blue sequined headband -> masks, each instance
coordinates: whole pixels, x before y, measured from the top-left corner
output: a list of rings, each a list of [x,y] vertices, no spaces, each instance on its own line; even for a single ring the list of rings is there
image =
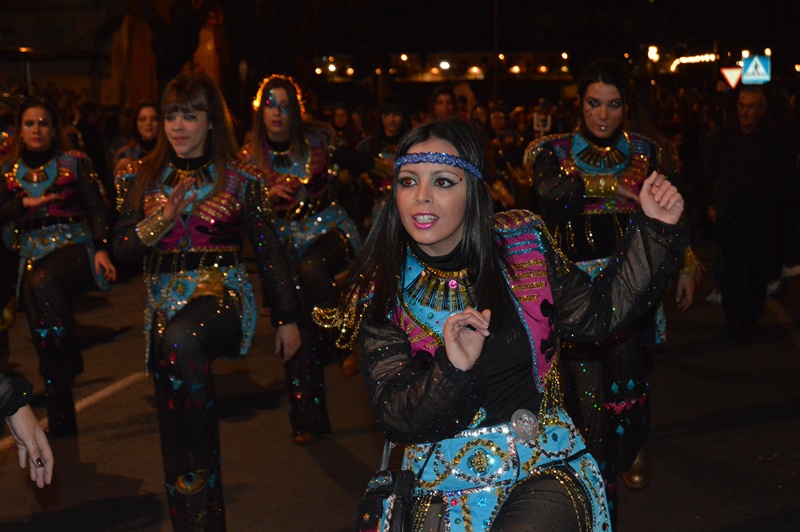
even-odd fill
[[[459,168],[473,175],[479,179],[483,180],[482,172],[474,165],[461,157],[439,152],[428,152],[424,153],[412,153],[404,155],[398,158],[394,165],[395,174],[399,171],[400,167],[407,164],[429,163],[444,164]]]

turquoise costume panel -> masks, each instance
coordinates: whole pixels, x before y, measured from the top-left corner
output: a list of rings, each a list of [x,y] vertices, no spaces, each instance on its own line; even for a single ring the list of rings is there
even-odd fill
[[[303,161],[293,153],[277,153],[265,143],[264,152],[269,155],[263,170],[266,176],[267,188],[279,182],[289,183],[293,187],[294,193],[292,200],[273,198],[276,216],[275,225],[282,242],[291,246],[294,251],[295,258],[301,257],[318,237],[334,229],[339,229],[346,237],[353,253],[358,253],[362,243],[360,234],[355,224],[346,211],[330,197],[328,149],[322,136],[307,132],[304,138],[309,151]],[[245,146],[238,155],[240,159],[252,164],[255,160],[250,148]]]
[[[60,194],[60,199],[38,209],[28,209],[22,217],[4,227],[4,239],[6,245],[18,251],[20,259],[18,270],[18,288],[25,268],[29,269],[36,260],[40,260],[61,247],[72,244],[80,245],[86,249],[90,265],[94,265],[95,248],[92,231],[80,203],[75,201],[79,179],[97,180],[83,152],[61,152],[40,168],[28,168],[22,160],[17,161],[5,175],[6,187],[17,197],[40,197],[51,192]],[[92,266],[91,271],[97,287],[105,291],[111,287],[101,273],[96,272]]]
[[[172,230],[160,239],[147,258],[144,279],[148,295],[145,313],[145,331],[148,358],[154,335],[194,297],[212,295],[221,298],[224,290],[234,301],[241,320],[242,338],[239,352],[242,357],[248,352],[255,330],[258,313],[254,291],[238,246],[242,238],[240,222],[245,190],[248,181],[258,181],[258,175],[252,167],[239,161],[234,161],[221,170],[221,179],[212,177],[217,173],[212,163],[192,172],[197,181],[193,191],[197,197],[177,220]],[[180,181],[182,173],[169,164],[163,172],[158,184],[147,189],[144,198],[144,215],[149,216],[163,208],[174,186]]]

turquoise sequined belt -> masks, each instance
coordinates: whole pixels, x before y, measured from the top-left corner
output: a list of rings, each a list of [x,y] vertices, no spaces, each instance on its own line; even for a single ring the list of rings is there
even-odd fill
[[[509,422],[487,427],[465,430],[452,437],[433,444],[416,444],[407,446],[402,467],[418,473],[425,463],[416,488],[418,495],[431,494],[444,500],[446,530],[467,532],[489,529],[503,503],[512,489],[518,482],[557,467],[568,468],[588,497],[586,508],[595,529],[599,531],[608,520],[602,477],[595,461],[586,451],[584,442],[569,417],[562,409],[555,416],[535,429],[532,437],[518,434],[519,424]],[[436,446],[432,455],[425,465],[432,445]]]

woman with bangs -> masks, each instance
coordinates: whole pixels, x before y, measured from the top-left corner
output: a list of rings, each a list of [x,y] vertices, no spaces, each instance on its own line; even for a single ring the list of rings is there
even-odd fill
[[[231,120],[220,90],[207,75],[194,73],[177,76],[166,86],[161,102],[163,130],[151,155],[132,166],[134,171],[122,207],[113,253],[122,261],[130,262],[144,257],[147,294],[145,329],[147,340],[146,366],[154,378],[165,479],[174,530],[225,530],[225,518],[220,465],[219,432],[211,365],[217,357],[238,358],[248,352],[258,316],[254,295],[240,250],[244,232],[250,238],[265,298],[273,302],[272,322],[276,330],[275,351],[291,357],[300,346],[300,335],[296,323],[300,313],[296,285],[269,216],[270,201],[262,182],[264,176],[255,168],[234,158],[236,148]]]

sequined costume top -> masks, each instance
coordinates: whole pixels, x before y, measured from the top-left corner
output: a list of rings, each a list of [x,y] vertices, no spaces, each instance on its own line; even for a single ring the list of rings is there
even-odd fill
[[[107,250],[110,231],[107,220],[107,211],[99,182],[88,157],[81,151],[59,152],[50,149],[48,152],[25,152],[20,160],[14,162],[4,176],[4,186],[0,187],[0,222],[13,222],[12,226],[7,226],[4,236],[7,244],[18,250],[21,258],[20,271],[42,257],[67,244],[84,244],[92,260],[95,250]],[[41,197],[50,193],[59,195],[57,199],[35,208],[23,207],[23,197]],[[102,281],[102,275],[95,275],[96,281],[101,288],[107,288],[107,282]],[[32,169],[29,164],[37,166]]]
[[[244,233],[248,235],[255,255],[263,296],[272,302],[272,321],[275,326],[299,321],[301,314],[301,296],[270,217],[271,205],[263,184],[264,176],[254,167],[232,158],[222,169],[216,169],[210,160],[190,170],[179,170],[171,164],[164,169],[159,180],[149,185],[144,192],[143,201],[136,202],[134,180],[125,198],[114,244],[114,254],[120,261],[129,262],[145,256],[145,279],[148,289],[148,304],[145,314],[146,333],[158,334],[163,324],[170,319],[194,297],[209,295],[221,297],[225,292],[236,301],[242,322],[242,356],[247,352],[254,330],[257,313],[252,287],[240,252]],[[186,176],[196,179],[192,191],[198,196],[175,221],[174,225],[166,227],[161,213],[174,186]]]
[[[323,135],[308,131],[303,135],[309,153],[303,158],[294,152],[288,144],[285,150],[278,151],[264,141],[263,151],[267,156],[262,170],[266,176],[266,185],[271,186],[279,182],[286,182],[292,187],[294,194],[291,200],[274,198],[277,229],[283,241],[293,246],[297,259],[303,254],[318,236],[338,227],[347,238],[354,253],[361,247],[360,235],[355,225],[344,209],[333,201],[330,186],[333,171],[328,164],[330,148]],[[254,164],[255,157],[250,146],[245,144],[237,156],[243,161]]]
[[[142,143],[128,144],[120,148],[114,155],[114,175],[115,201],[115,207],[118,211],[121,210],[123,202],[133,176],[138,168],[137,162],[144,158],[154,147],[155,142],[151,141],[143,145]],[[123,159],[127,160],[126,164],[123,164],[117,169],[118,162]]]
[[[620,237],[622,230],[635,208],[634,202],[615,197],[617,185],[625,185],[638,193],[642,182],[661,165],[661,150],[655,142],[643,136],[621,130],[604,147],[579,128],[570,133],[550,136],[533,141],[525,151],[524,164],[532,183],[542,215],[564,253],[574,262],[609,257]]]

